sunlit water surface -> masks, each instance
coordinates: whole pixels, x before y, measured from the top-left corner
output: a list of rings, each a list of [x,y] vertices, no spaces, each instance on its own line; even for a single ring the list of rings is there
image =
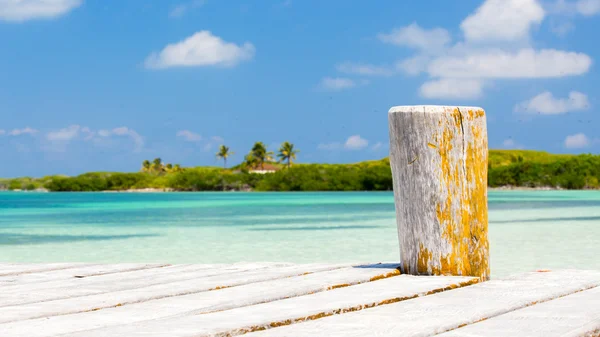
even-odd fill
[[[166,193],[144,194],[122,193],[22,193],[0,192],[0,262],[94,262],[105,263],[138,262],[195,263],[222,263],[266,261],[283,261],[300,263],[319,262],[365,262],[398,261],[399,253],[392,193],[365,192],[349,193]],[[496,277],[543,268],[555,269],[560,268],[600,269],[600,192],[574,191],[525,192],[521,191],[489,191],[489,229],[492,277]]]

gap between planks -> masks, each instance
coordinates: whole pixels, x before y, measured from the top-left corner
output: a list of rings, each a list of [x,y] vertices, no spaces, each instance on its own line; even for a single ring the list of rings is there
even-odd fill
[[[98,311],[107,314],[98,316],[89,313],[51,318],[47,320],[23,321],[14,324],[0,325],[12,336],[24,336],[33,337],[57,335],[71,336],[94,336],[117,335],[131,336],[136,334],[162,336],[174,336],[183,335],[178,329],[187,328],[190,336],[204,336],[227,335],[233,330],[237,334],[249,331],[256,331],[266,327],[288,324],[288,322],[299,322],[306,319],[318,319],[325,316],[360,310],[396,302],[410,298],[432,294],[478,282],[478,278],[464,277],[419,277],[402,275],[340,288],[254,305],[233,308],[225,311],[202,313],[190,312],[186,314],[160,319],[123,323],[123,317],[131,316],[126,307],[122,307]],[[106,326],[93,330],[89,329],[107,322],[113,323],[121,318],[120,326]],[[246,286],[241,286],[239,291],[243,291]],[[22,331],[21,335],[13,334]],[[220,290],[214,293],[226,291]],[[174,301],[173,306],[178,304]]]
[[[130,291],[125,291],[87,296],[82,296],[59,300],[0,307],[0,323],[5,323],[23,320],[104,310],[117,307],[142,306],[146,312],[153,314],[161,309],[161,305],[170,304],[174,301],[190,301],[195,307],[174,304],[170,306],[181,310],[169,314],[181,314],[195,309],[198,313],[227,310],[241,305],[253,305],[265,301],[282,299],[288,296],[297,296],[381,279],[398,275],[397,264],[376,264],[353,267],[341,267],[337,265],[313,266],[297,266],[287,271],[274,269],[275,274],[270,276],[258,274],[247,276],[248,272],[214,279],[199,279],[179,283],[179,287],[168,288],[162,293],[153,292],[154,286],[137,289],[137,294]],[[196,301],[205,304],[205,308],[199,311],[197,306]],[[228,286],[214,286],[228,283]],[[259,298],[255,294],[262,294]],[[187,287],[187,293],[183,287]]]
[[[448,337],[469,336],[473,337],[536,336],[552,337],[565,336],[574,337],[589,336],[600,332],[600,287],[582,291],[504,314],[441,334],[440,337]]]
[[[0,287],[12,286],[17,285],[21,286],[25,284],[40,283],[62,280],[67,280],[73,278],[87,278],[126,272],[168,267],[170,264],[102,264],[98,265],[91,265],[79,266],[72,268],[30,273],[10,275],[0,276]],[[0,271],[3,269],[4,265],[0,264]]]
[[[364,311],[329,317],[317,320],[251,333],[248,337],[273,337],[292,336],[296,337],[320,335],[334,337],[348,337],[372,335],[381,337],[390,336],[421,336],[437,334],[468,326],[472,324],[548,301],[553,301],[564,296],[572,295],[584,290],[600,287],[600,271],[556,271],[545,273],[530,273],[502,280],[494,280],[451,291],[370,309]],[[182,334],[177,336],[188,336]]]
[[[209,290],[275,278],[294,275],[303,272],[312,272],[347,267],[349,264],[331,265],[315,264],[302,266],[288,265],[278,268],[268,265],[251,264],[247,265],[231,265],[221,268],[212,269],[199,265],[175,266],[163,268],[155,271],[147,270],[79,279],[74,278],[64,281],[20,285],[3,286],[0,295],[0,308],[4,307],[36,303],[86,296],[108,294],[120,292],[133,293],[150,289],[155,289],[158,293],[150,297],[157,298]],[[206,280],[206,286],[201,288],[193,287],[200,280]],[[172,290],[179,289],[179,293]]]

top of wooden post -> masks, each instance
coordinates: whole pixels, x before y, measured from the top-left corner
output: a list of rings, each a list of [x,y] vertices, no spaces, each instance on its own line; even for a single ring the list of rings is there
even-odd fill
[[[415,112],[436,113],[441,113],[445,112],[449,110],[452,111],[457,108],[462,111],[466,111],[471,110],[475,111],[480,110],[484,110],[480,107],[466,106],[458,106],[426,105],[414,105],[412,106],[408,105],[406,106],[395,106],[390,108],[389,113]]]

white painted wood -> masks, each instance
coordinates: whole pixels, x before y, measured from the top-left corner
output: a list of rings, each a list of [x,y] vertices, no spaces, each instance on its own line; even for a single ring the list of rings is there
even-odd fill
[[[518,310],[439,335],[441,337],[455,337],[462,336],[474,337],[479,336],[500,337],[513,336],[511,337],[532,336],[556,337],[569,335],[574,336],[583,336],[587,333],[600,329],[600,288],[595,288]]]
[[[66,281],[61,277],[72,272],[76,272],[81,268],[74,268],[49,272],[19,275],[0,278],[0,280],[16,278],[20,281],[13,284],[6,284],[3,288],[3,293],[43,290],[47,290],[51,288],[67,288],[75,286],[110,283],[140,280],[147,280],[150,282],[156,282],[156,278],[166,276],[171,278],[178,277],[185,279],[187,273],[193,273],[200,272],[207,276],[250,270],[266,268],[274,268],[288,266],[292,266],[292,264],[256,263],[252,264],[188,264],[166,265],[160,268],[152,270],[141,269],[137,270],[123,271],[119,273],[102,273],[102,268],[106,268],[106,265],[95,265],[89,266],[90,273],[98,273],[97,277],[88,278],[85,280],[77,279],[77,277],[68,277]],[[50,282],[35,282],[35,280],[44,277],[48,278]],[[55,273],[59,273],[60,278],[50,279],[55,276]]]
[[[473,107],[415,106],[400,106],[391,108],[388,115],[390,139],[390,163],[392,169],[402,272],[416,275],[469,275],[489,279],[489,254],[487,232],[487,135],[485,113],[481,108]]]
[[[2,276],[0,278],[0,290],[2,286],[19,284],[20,285],[31,283],[43,282],[68,279],[78,277],[82,278],[87,277],[91,277],[115,273],[149,269],[164,267],[168,266],[168,264],[153,264],[125,263],[123,264],[89,265],[73,268],[48,271],[37,273],[31,273]],[[0,264],[0,270],[2,270],[2,266]]]
[[[50,331],[59,334],[155,319],[178,315],[194,315],[227,310],[330,290],[341,286],[362,283],[392,275],[397,275],[397,264],[373,266],[375,268],[347,268],[238,286],[219,290],[172,297],[89,312],[97,303],[89,303],[87,296],[74,299],[0,308],[0,323],[16,321],[11,324],[0,324],[0,330],[16,331],[33,336]]]
[[[40,302],[119,291],[132,290],[157,285],[163,285],[188,281],[197,283],[200,279],[212,280],[216,278],[222,282],[233,280],[240,277],[244,278],[245,273],[252,275],[261,275],[265,269],[272,269],[272,273],[277,274],[280,269],[283,273],[289,268],[294,271],[299,267],[293,266],[266,264],[240,264],[238,265],[227,265],[215,268],[210,265],[178,265],[161,268],[157,270],[142,270],[113,274],[104,275],[91,278],[77,278],[39,283],[32,283],[21,285],[4,286],[0,295],[0,307],[23,304]],[[317,265],[324,269],[329,267],[324,265]]]
[[[76,263],[63,263],[41,264],[30,264],[8,263],[0,263],[0,277],[32,273],[47,272],[45,271],[59,270],[93,265],[94,264]]]
[[[463,325],[498,316],[537,303],[550,300],[600,285],[600,271],[578,271],[566,270],[543,273],[531,273],[503,280],[494,280],[459,289],[360,311],[272,329],[248,334],[247,337],[316,336],[338,337],[371,336],[383,337],[388,336],[428,336],[456,329]]]
[[[598,318],[593,321],[585,325],[580,328],[574,330],[566,334],[562,336],[564,337],[600,337],[600,318]]]
[[[342,309],[351,310],[359,310],[363,307],[373,306],[390,301],[401,300],[406,298],[425,294],[434,290],[439,290],[459,283],[473,280],[473,278],[457,277],[418,277],[406,275],[390,278],[303,296],[213,313],[193,315],[155,320],[69,334],[64,336],[84,336],[88,337],[107,336],[209,336],[235,334],[273,324],[284,324],[288,320],[303,319],[307,317],[333,314]],[[316,334],[315,336],[326,336],[326,334]],[[44,331],[50,331],[44,327]]]
[[[100,284],[96,282],[90,287],[74,286],[75,290],[63,288],[58,289],[52,288],[46,291],[36,291],[36,296],[26,293],[19,292],[4,296],[6,294],[0,294],[0,298],[7,297],[8,301],[0,300],[0,307],[10,307],[20,305],[50,301],[54,299],[58,300],[85,296],[89,305],[95,305],[94,309],[99,309],[169,297],[202,292],[222,288],[229,287],[299,275],[348,267],[348,264],[307,264],[277,268],[268,268],[244,270],[244,265],[240,265],[238,272],[233,272],[226,274],[221,273],[210,276],[203,276],[203,272],[199,271],[193,279],[187,273],[183,280],[177,280],[177,276],[181,277],[181,274],[175,275],[166,282],[149,285],[147,280],[136,280],[140,283],[129,283],[128,288],[115,291],[107,291],[107,287],[117,288],[121,282],[117,279],[107,284]],[[155,279],[154,275],[148,274],[148,278]],[[93,291],[99,287],[104,291]]]

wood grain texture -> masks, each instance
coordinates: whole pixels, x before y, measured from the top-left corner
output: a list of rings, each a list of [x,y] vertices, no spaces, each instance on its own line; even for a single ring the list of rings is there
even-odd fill
[[[357,313],[381,306],[387,306],[391,303],[398,303],[422,296],[426,299],[428,293],[436,293],[443,290],[457,288],[477,282],[479,278],[459,277],[417,277],[408,274],[307,295],[283,299],[276,301],[205,314],[191,314],[97,329],[65,334],[64,337],[138,336],[153,337],[165,336],[176,337],[234,336],[255,331],[292,325],[300,325],[304,321],[320,320],[324,317],[343,316],[349,313]],[[91,314],[88,322],[94,322],[94,318]],[[28,337],[41,337],[35,335],[23,334]],[[35,334],[36,328],[27,331]],[[317,333],[312,336],[329,336]],[[47,334],[49,329],[40,330]]]
[[[9,328],[3,323],[18,322],[10,326],[16,329],[20,327],[34,336],[33,330],[37,329],[46,331],[50,329],[67,332],[74,331],[80,326],[91,328],[95,326],[124,324],[182,314],[199,314],[222,311],[330,290],[399,275],[397,264],[382,264],[362,266],[358,268],[352,267],[324,271],[224,288],[217,291],[205,291],[166,297],[145,301],[149,294],[141,291],[137,297],[121,297],[111,294],[79,297],[13,306],[0,307],[0,327]],[[187,283],[197,283],[195,279]]]
[[[86,278],[69,280],[69,282],[45,282],[45,284],[28,284],[21,286],[6,286],[0,294],[0,307],[6,307],[82,297],[99,305],[95,309],[106,308],[112,306],[206,291],[293,276],[348,267],[350,264],[312,264],[283,266],[279,267],[259,264],[238,264],[216,270],[210,269],[204,270],[204,265],[191,265],[186,267],[195,267],[193,271],[181,271],[159,275],[146,271],[140,271],[99,276],[89,280]],[[142,273],[146,276],[131,278],[131,274],[138,274]],[[177,266],[162,268],[160,272],[164,272]]]
[[[441,337],[458,337],[462,336],[477,337],[535,336],[554,337],[564,336],[579,337],[590,335],[596,331],[600,332],[600,289],[599,287],[583,291],[551,301],[542,303],[495,317],[490,319],[439,335]]]
[[[0,286],[0,297],[4,295],[2,289],[12,289],[10,297],[33,291],[38,298],[33,302],[4,306],[0,300],[0,337],[95,336],[229,336],[247,333],[247,337],[286,336],[426,336],[444,333],[451,335],[532,335],[597,336],[600,331],[600,318],[596,303],[599,299],[600,271],[566,270],[528,273],[500,280],[481,282],[479,277],[431,277],[400,275],[397,269],[398,263],[369,265],[347,264],[326,264],[294,265],[279,263],[253,263],[228,265],[178,265],[150,268],[145,265],[99,265],[95,267],[79,265],[65,270],[62,266],[23,265],[17,268],[28,272],[16,278],[15,286]],[[13,269],[10,275],[1,278],[13,279],[14,265],[0,265],[0,270]],[[34,278],[29,272],[43,269],[47,270]],[[74,291],[70,288],[81,288],[82,292]]]
[[[470,325],[533,306],[537,306],[584,290],[600,286],[600,271],[583,271],[565,270],[545,273],[529,273],[501,280],[493,280],[458,289],[360,311],[343,314],[248,334],[247,337],[308,337],[317,336],[340,337],[361,337],[365,336],[392,337],[431,336],[456,329],[461,329]],[[566,312],[560,319],[568,319]],[[536,333],[528,336],[541,336]],[[467,334],[458,334],[462,336],[470,336]],[[587,325],[586,329],[594,327]]]
[[[104,275],[140,270],[160,268],[170,266],[167,264],[150,264],[125,263],[121,264],[97,265],[88,265],[80,267],[47,271],[42,272],[0,276],[0,287],[11,285],[21,285],[29,283],[37,283],[60,280],[66,280],[74,278],[86,278]],[[4,267],[0,266],[0,270]]]
[[[36,273],[40,273],[48,271],[60,270],[94,265],[95,264],[75,263],[62,263],[40,264],[33,264],[11,263],[4,263],[0,265],[0,277]]]
[[[480,108],[470,107],[416,106],[399,106],[389,110],[390,160],[392,169],[402,272],[415,275],[442,275],[475,276],[485,280],[489,279],[489,246],[487,234],[488,219],[487,208],[487,164],[488,150],[485,112]]]

